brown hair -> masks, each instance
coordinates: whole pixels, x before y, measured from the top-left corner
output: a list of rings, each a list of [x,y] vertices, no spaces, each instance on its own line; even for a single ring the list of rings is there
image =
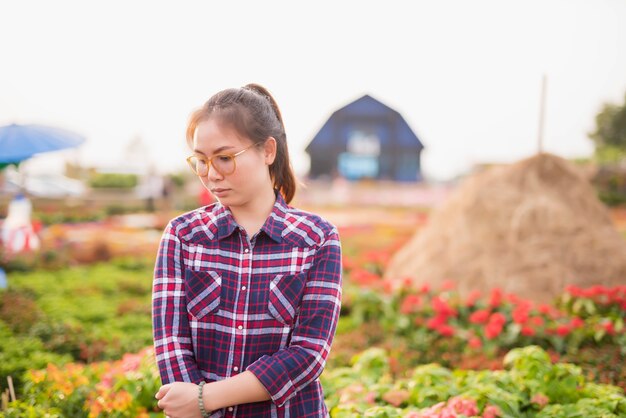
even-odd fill
[[[256,144],[265,143],[270,136],[275,138],[277,145],[275,161],[269,166],[270,174],[274,188],[280,192],[287,203],[292,200],[296,189],[296,180],[290,163],[285,130],[280,110],[276,102],[267,89],[257,84],[252,83],[240,88],[232,88],[221,91],[212,96],[203,106],[192,113],[189,120],[186,132],[187,143],[191,146],[195,131],[199,123],[213,117],[218,117],[220,121],[228,123],[240,134],[249,138]]]

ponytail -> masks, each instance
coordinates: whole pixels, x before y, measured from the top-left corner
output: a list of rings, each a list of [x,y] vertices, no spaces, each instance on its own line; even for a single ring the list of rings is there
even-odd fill
[[[276,157],[273,163],[270,167],[270,174],[273,181],[274,188],[280,192],[287,203],[290,203],[295,194],[296,188],[296,179],[290,161],[284,125],[281,112],[276,101],[266,88],[258,84],[250,83],[243,87],[243,89],[254,91],[266,99],[270,104],[276,118],[280,124],[281,129],[279,135],[268,135],[274,137],[277,144]]]

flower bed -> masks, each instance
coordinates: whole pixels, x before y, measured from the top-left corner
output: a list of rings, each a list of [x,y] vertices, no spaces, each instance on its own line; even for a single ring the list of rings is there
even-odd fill
[[[423,365],[411,370],[406,370],[402,377],[394,379],[391,373],[391,358],[384,350],[377,348],[368,349],[354,357],[350,366],[330,369],[321,374],[327,402],[333,418],[382,417],[430,418],[479,417],[485,418],[506,417],[626,417],[626,398],[620,388],[590,382],[585,379],[580,368],[571,364],[561,363],[553,364],[547,353],[536,345],[511,350],[504,359],[506,370],[498,371],[451,370],[436,364]],[[136,354],[127,354],[119,361],[93,363],[89,365],[68,364],[62,369],[50,364],[45,370],[27,372],[24,396],[3,413],[5,417],[40,416],[57,417],[146,417],[156,414],[154,395],[160,384],[151,347]]]

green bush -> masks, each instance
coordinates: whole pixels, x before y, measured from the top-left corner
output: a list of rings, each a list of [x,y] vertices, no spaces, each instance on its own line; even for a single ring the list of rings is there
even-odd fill
[[[89,185],[94,188],[133,188],[137,186],[138,182],[138,176],[134,174],[106,173],[96,173],[89,179]]]

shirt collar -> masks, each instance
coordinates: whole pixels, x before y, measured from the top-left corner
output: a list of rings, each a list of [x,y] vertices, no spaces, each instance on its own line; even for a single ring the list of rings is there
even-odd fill
[[[260,229],[273,240],[278,243],[282,243],[282,234],[285,228],[285,217],[288,207],[281,194],[276,191],[276,199],[272,211]],[[220,240],[229,236],[239,227],[229,208],[221,205],[218,201],[215,213],[216,219],[216,223],[218,231],[217,237]]]

